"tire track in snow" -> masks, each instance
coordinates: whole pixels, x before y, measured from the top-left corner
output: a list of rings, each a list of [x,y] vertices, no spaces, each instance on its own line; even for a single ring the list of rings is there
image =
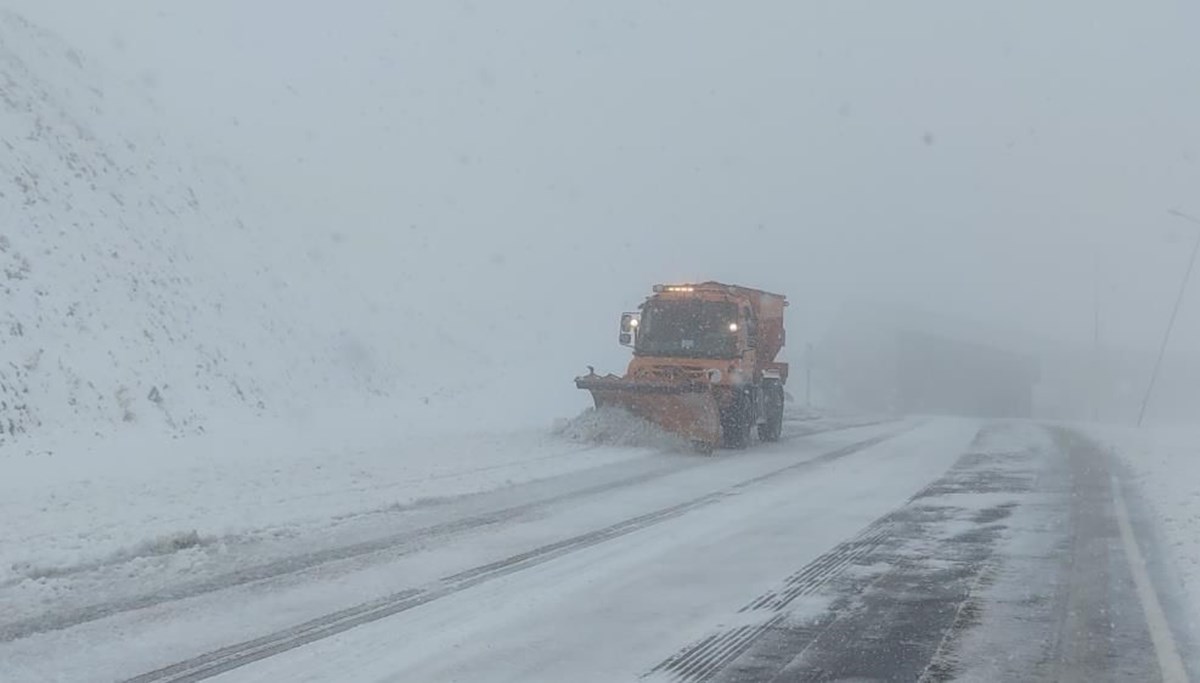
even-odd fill
[[[396,556],[403,556],[424,548],[423,541],[433,538],[443,539],[511,521],[565,501],[593,496],[665,477],[687,469],[719,461],[712,458],[697,458],[678,465],[560,493],[525,503],[401,532],[357,543],[287,557],[198,580],[166,587],[151,593],[102,602],[0,624],[0,643],[13,641],[36,634],[68,628],[119,614],[261,581],[297,574],[336,562],[351,560],[390,551]],[[877,420],[868,422],[840,424],[823,428],[801,430],[787,436],[787,441],[829,433],[879,425],[894,420]]]
[[[302,572],[335,562],[353,559],[391,550],[402,556],[423,548],[422,541],[432,538],[441,539],[510,521],[545,507],[572,499],[590,496],[648,481],[681,471],[685,466],[620,479],[481,514],[461,518],[358,543],[297,555],[215,576],[201,581],[189,583],[132,598],[91,605],[66,612],[55,613],[0,625],[0,642],[12,641],[38,633],[66,628],[126,612],[265,580]]]
[[[909,429],[903,429],[853,443],[807,460],[782,467],[715,492],[599,529],[539,547],[529,551],[445,577],[425,587],[406,590],[344,610],[326,615],[254,640],[243,642],[131,678],[127,683],[185,683],[203,680],[254,662],[435,601],[489,581],[540,565],[567,554],[588,548],[681,516],[693,510],[711,505],[780,476],[819,466],[859,452],[893,438]]]
[[[784,580],[779,589],[768,591],[740,609],[739,614],[766,612],[765,618],[754,624],[743,625],[710,635],[672,656],[652,669],[647,675],[664,674],[673,680],[697,683],[711,680],[748,649],[765,633],[780,626],[787,616],[786,608],[800,597],[818,593],[824,586],[850,566],[878,549],[893,534],[892,513],[871,524],[854,538],[839,544]]]
[[[1134,535],[1118,482],[1111,475],[1102,449],[1065,428],[1048,427],[1045,449],[1033,441],[1023,449],[971,449],[946,473],[850,541],[840,544],[744,607],[732,621],[652,668],[642,678],[686,683],[733,680],[910,680],[933,682],[962,678],[974,680],[1188,680],[1185,666]],[[829,605],[808,607],[788,604],[810,593]]]
[[[997,477],[995,472],[980,472],[980,467],[997,454],[969,452],[961,457],[951,469],[913,495],[905,504],[875,520],[851,539],[838,544],[780,582],[779,586],[758,596],[738,611],[738,625],[724,627],[677,652],[648,671],[642,679],[672,681],[676,683],[701,683],[728,677],[727,671],[743,655],[760,646],[762,641],[786,633],[791,647],[807,647],[842,615],[837,601],[847,598],[829,587],[839,583],[849,567],[886,559],[887,570],[873,577],[869,573],[851,582],[855,587],[843,590],[853,596],[878,582],[898,582],[921,573],[920,563],[908,557],[887,551],[888,546],[899,540],[921,539],[910,526],[923,515],[921,507],[926,499],[948,493],[968,493],[1021,491],[1031,485],[1028,479],[1017,474]],[[824,594],[835,599],[835,604],[811,622],[803,623],[793,618],[789,607],[802,597]],[[976,577],[988,566],[980,561],[965,564],[965,571]],[[950,517],[968,513],[952,508],[938,512]],[[981,542],[978,547],[985,560],[992,546]],[[1008,507],[987,511],[999,518],[1006,516]],[[984,528],[990,518],[981,518],[974,521]],[[797,654],[786,650],[784,663]]]

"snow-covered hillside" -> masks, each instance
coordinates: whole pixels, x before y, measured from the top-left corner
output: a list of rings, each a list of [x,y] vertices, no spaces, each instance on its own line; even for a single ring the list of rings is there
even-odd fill
[[[155,123],[152,103],[107,85],[105,77],[75,52],[14,14],[0,13],[0,136],[0,265],[5,306],[0,311],[4,361],[0,369],[0,420],[5,438],[76,425],[102,431],[124,423],[152,423],[176,431],[199,431],[215,409],[258,412],[271,408],[276,382],[290,381],[287,361],[298,357],[297,329],[277,312],[287,296],[271,291],[259,273],[234,267],[256,251],[253,229],[237,216],[228,188],[238,181],[231,169],[215,165],[203,169]],[[219,254],[235,255],[224,263]]]
[[[336,258],[346,230],[335,225],[319,236],[290,231],[279,197],[261,199],[233,166],[213,157],[204,140],[189,140],[162,115],[147,90],[113,76],[67,44],[15,14],[0,11],[0,288],[5,304],[0,310],[0,444],[69,432],[89,436],[146,431],[177,436],[211,430],[214,421],[243,422],[279,419],[312,424],[328,414],[370,410],[395,417],[397,409],[420,425],[440,404],[447,415],[473,408],[448,404],[503,385],[512,375],[498,370],[479,372],[497,357],[479,351],[489,340],[462,331],[495,328],[495,320],[480,315],[459,296],[441,301],[404,274],[408,262],[419,260],[418,249],[397,248],[391,286],[364,286],[353,264]],[[429,361],[435,352],[456,361],[449,369]],[[416,248],[430,238],[404,226]]]

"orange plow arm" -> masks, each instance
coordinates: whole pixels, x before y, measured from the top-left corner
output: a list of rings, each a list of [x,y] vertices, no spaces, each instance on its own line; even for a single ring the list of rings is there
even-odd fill
[[[602,376],[592,374],[575,378],[577,388],[589,390],[592,394],[596,407],[617,406],[707,449],[715,448],[721,441],[721,428],[719,406],[709,384],[696,382],[677,384],[625,379],[614,375]]]

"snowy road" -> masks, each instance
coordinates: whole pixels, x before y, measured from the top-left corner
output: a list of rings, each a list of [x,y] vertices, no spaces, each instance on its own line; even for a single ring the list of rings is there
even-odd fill
[[[7,624],[0,654],[6,680],[265,681],[663,681],[952,680],[1187,680],[1189,638],[1172,608],[1170,576],[1156,569],[1153,533],[1142,520],[1135,491],[1123,491],[1121,472],[1096,446],[1072,430],[1028,424],[937,419],[888,422],[823,432],[792,422],[784,442],[712,457],[667,453],[598,462],[594,467],[423,506],[360,530],[340,545],[316,538],[310,551],[165,588],[166,597],[109,601],[106,608],[42,614]]]

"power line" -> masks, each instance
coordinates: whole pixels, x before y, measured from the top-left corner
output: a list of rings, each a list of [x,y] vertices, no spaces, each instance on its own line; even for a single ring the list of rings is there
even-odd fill
[[[1197,254],[1200,250],[1200,232],[1198,232],[1196,242],[1193,248],[1187,269],[1182,282],[1165,332],[1160,347],[1149,384],[1141,406],[1137,423],[1139,427],[1142,425],[1149,401],[1156,383],[1168,343],[1195,263]],[[1170,209],[1170,214],[1200,225],[1200,220],[1190,215],[1176,209]]]

